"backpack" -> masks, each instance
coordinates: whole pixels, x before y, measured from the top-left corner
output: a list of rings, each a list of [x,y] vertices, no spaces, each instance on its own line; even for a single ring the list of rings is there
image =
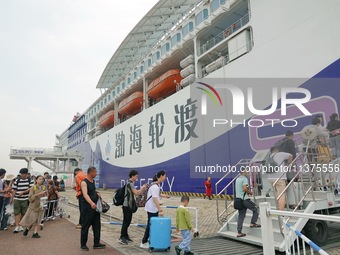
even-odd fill
[[[153,182],[155,183],[147,184],[145,188],[143,189],[142,190],[140,194],[136,196],[136,203],[137,207],[145,207],[146,202],[150,199],[151,199],[152,195],[151,196],[147,198],[148,191],[151,186],[155,184],[157,185],[157,183]]]
[[[266,162],[266,173],[274,173],[277,171],[275,171],[278,167],[278,166],[277,162],[273,159],[276,153],[274,154],[271,156],[271,154]]]
[[[115,193],[113,197],[113,203],[116,207],[117,206],[123,205],[125,197],[126,197],[128,193],[125,196],[125,191],[127,184],[123,186],[115,191]]]
[[[35,192],[37,188],[36,185],[33,185],[33,189]],[[43,184],[42,186],[42,191],[45,191],[45,187],[46,188]]]
[[[277,149],[278,147],[279,152],[285,152],[286,142],[288,140],[285,136],[285,138],[283,138],[277,141],[274,145]]]

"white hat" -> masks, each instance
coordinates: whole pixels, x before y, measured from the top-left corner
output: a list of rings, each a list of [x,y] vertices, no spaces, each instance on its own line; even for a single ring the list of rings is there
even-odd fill
[[[16,176],[12,174],[7,174],[4,179],[9,181],[13,180]]]

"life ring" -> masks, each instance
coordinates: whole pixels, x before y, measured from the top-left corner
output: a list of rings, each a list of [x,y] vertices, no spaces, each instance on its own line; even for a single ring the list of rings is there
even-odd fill
[[[228,37],[230,35],[230,31],[229,30],[225,30],[224,33],[224,38]]]

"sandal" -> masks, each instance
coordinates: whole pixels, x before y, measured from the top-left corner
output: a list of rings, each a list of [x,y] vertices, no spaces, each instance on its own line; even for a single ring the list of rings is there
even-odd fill
[[[243,237],[247,235],[245,233],[241,233],[236,236],[238,237]]]
[[[254,223],[250,225],[250,228],[260,228],[261,226],[261,225]]]

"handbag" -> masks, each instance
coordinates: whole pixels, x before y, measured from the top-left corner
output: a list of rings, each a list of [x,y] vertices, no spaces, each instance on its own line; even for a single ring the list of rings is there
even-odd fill
[[[109,211],[110,207],[110,205],[104,201],[102,201],[102,213],[105,213]]]
[[[243,199],[235,197],[234,200],[234,208],[238,210],[240,210],[244,209],[244,207],[243,203],[246,192],[245,194],[244,192]]]

